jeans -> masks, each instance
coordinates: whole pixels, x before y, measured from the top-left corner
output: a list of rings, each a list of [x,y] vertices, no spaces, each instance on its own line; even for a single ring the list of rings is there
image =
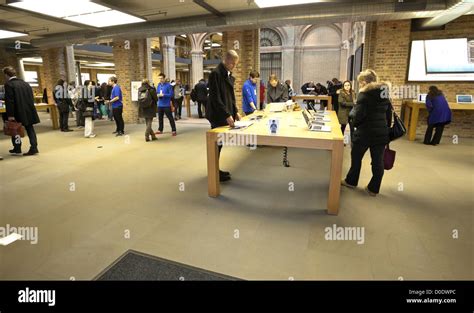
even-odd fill
[[[180,99],[173,99],[173,101],[175,108],[175,117],[181,118],[182,108],[183,98],[178,98]]]
[[[26,131],[29,138],[30,144],[30,150],[37,150],[37,139],[35,131],[33,125],[24,125],[24,127]],[[21,151],[21,147],[22,143],[21,137],[18,136],[17,138],[15,137],[11,137],[12,143],[15,151]]]
[[[83,116],[83,112],[80,110],[76,110],[76,123],[77,127],[81,126],[85,126],[85,121]]]
[[[370,149],[371,158],[372,160],[371,164],[372,168],[372,177],[368,185],[369,190],[374,193],[379,193],[383,175],[384,175],[384,165],[383,160],[385,145],[380,145],[370,146],[363,144],[357,143],[353,143],[351,154],[351,167],[345,179],[347,183],[354,186],[358,185],[362,162],[363,157],[366,151]]]
[[[113,115],[116,125],[116,132],[119,133],[124,133],[124,122],[122,114],[123,110],[123,106],[119,106],[121,107],[113,108]]]
[[[203,118],[202,110],[202,106],[206,103],[203,101],[197,101],[198,110],[198,114],[199,118]]]
[[[176,125],[174,119],[172,115],[171,108],[169,107],[158,107],[158,113],[159,131],[162,132],[163,132],[164,125],[163,124],[163,120],[165,113],[169,121],[173,132],[177,131],[176,130]]]
[[[444,124],[431,124],[433,125],[428,125],[425,135],[424,139],[424,143],[427,144],[433,144],[431,145],[439,144],[444,130]],[[435,133],[433,137],[432,136],[433,129],[435,129]]]
[[[152,138],[156,138],[154,131],[152,129],[152,124],[153,118],[145,118],[146,128],[145,134],[145,138],[147,139],[151,136]]]
[[[59,112],[59,120],[60,130],[64,131],[69,129],[68,124],[69,115],[69,111],[65,112]]]

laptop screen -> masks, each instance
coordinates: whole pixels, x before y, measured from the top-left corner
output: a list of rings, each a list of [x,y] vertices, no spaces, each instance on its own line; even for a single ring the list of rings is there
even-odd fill
[[[456,96],[457,100],[457,103],[472,103],[472,95],[458,95]]]

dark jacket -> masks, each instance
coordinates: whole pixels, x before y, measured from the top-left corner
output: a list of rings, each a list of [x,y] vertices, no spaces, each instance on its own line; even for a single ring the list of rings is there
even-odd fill
[[[69,102],[66,100],[70,98],[69,97],[67,89],[64,86],[60,85],[56,85],[53,91],[53,97],[60,113],[65,113],[69,112]]]
[[[268,83],[267,90],[267,102],[270,103],[280,102],[284,102],[288,101],[288,89],[286,85],[279,82],[276,87],[274,87],[269,84]]]
[[[236,105],[236,101],[235,97],[234,88],[235,79],[232,75],[228,75],[228,72],[223,63],[220,63],[211,73],[209,77],[209,98],[206,113],[206,117],[210,122],[212,127],[229,125],[226,120],[230,115],[235,119],[238,112]]]
[[[143,92],[144,90],[148,89],[153,100],[153,104],[150,107],[146,108],[139,106],[139,117],[142,118],[153,118],[156,116],[157,110],[157,106],[156,104],[158,100],[158,97],[155,89],[151,86],[147,84],[146,85],[142,84],[142,86],[138,89],[139,93]]]
[[[40,120],[34,105],[34,98],[31,86],[22,80],[17,78],[14,78],[5,83],[4,90],[5,88],[5,95],[6,117],[14,117],[16,121],[21,123],[24,125],[32,125],[40,123]]]
[[[354,105],[355,98],[355,94],[353,90],[350,94],[347,93],[343,90],[341,90],[338,96],[338,99],[339,109],[337,113],[338,119],[340,124],[348,124],[348,122],[349,114]]]
[[[196,84],[194,88],[196,93],[196,98],[198,102],[207,102],[208,96],[208,91],[206,83],[204,81],[200,81],[198,84]]]
[[[428,120],[428,124],[431,125],[441,124],[445,125],[451,122],[452,115],[451,110],[446,99],[443,95],[439,95],[432,98],[427,96],[426,101],[426,106],[429,113]]]
[[[354,108],[350,113],[350,117],[352,125],[355,129],[352,139],[354,143],[358,143],[370,146],[387,144],[389,141],[389,129],[392,119],[392,106],[388,94],[388,86],[383,83],[371,83],[361,88],[357,98],[357,103]]]

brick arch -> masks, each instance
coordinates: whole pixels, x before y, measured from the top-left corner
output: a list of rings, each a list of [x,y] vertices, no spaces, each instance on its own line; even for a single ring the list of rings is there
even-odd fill
[[[260,30],[264,29],[268,29],[275,32],[279,37],[281,44],[281,46],[285,46],[288,40],[288,36],[286,32],[281,28],[266,27],[262,27]]]

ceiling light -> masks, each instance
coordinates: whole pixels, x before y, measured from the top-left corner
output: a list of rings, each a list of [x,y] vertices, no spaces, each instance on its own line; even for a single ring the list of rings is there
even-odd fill
[[[22,58],[23,62],[34,63],[42,63],[43,61],[41,57],[28,57],[26,58]]]
[[[187,38],[187,35],[183,34],[179,36],[182,36],[180,37]]]
[[[221,47],[221,45],[217,43],[212,43],[212,45],[210,46],[215,47]]]
[[[20,1],[9,1],[8,5],[22,9],[71,21],[97,27],[104,27],[127,24],[133,23],[144,22],[145,20],[141,18],[119,11],[110,8],[90,1],[91,0],[44,0],[40,1],[34,0],[22,0]]]
[[[4,30],[0,30],[0,39],[13,38],[22,36],[26,36],[29,34],[17,32]]]
[[[111,67],[115,65],[114,63],[102,62],[104,63],[87,63],[83,64],[84,66],[95,67]]]
[[[266,8],[273,7],[286,6],[295,5],[306,4],[322,2],[322,0],[294,0],[290,1],[284,0],[254,0],[255,4],[260,8]]]

